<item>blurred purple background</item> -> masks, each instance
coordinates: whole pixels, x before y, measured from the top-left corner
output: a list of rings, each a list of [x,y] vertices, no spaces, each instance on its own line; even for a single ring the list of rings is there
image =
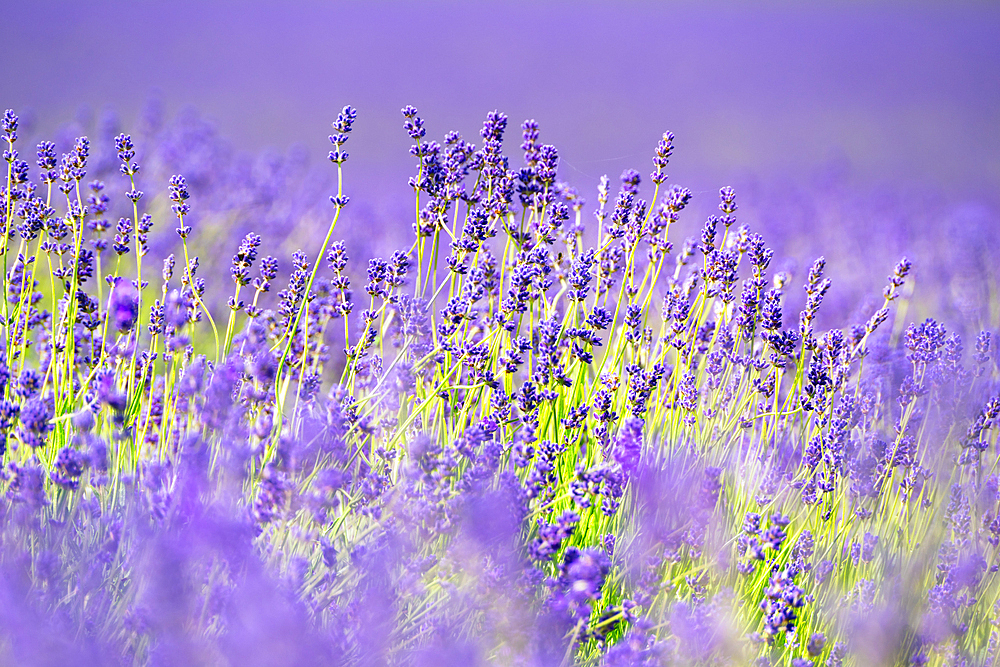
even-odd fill
[[[630,165],[646,168],[654,143],[665,128],[678,136],[674,173],[708,180],[707,188],[748,170],[761,175],[799,173],[830,161],[848,164],[859,182],[900,181],[936,185],[960,192],[996,194],[1000,184],[1000,8],[994,3],[931,5],[896,3],[872,7],[843,2],[804,8],[793,2],[760,9],[747,3],[585,2],[514,3],[460,2],[129,2],[12,2],[4,9],[8,56],[0,91],[4,105],[34,110],[39,128],[55,128],[82,106],[116,108],[129,126],[150,92],[158,90],[169,113],[191,104],[211,119],[238,149],[284,148],[299,142],[316,154],[324,150],[329,123],[344,103],[360,109],[351,167],[366,175],[410,168],[398,108],[408,103],[418,106],[436,135],[455,128],[473,135],[486,112],[497,107],[516,121],[532,116],[541,123],[543,139],[556,144],[563,154],[564,178],[587,181]]]
[[[876,293],[898,250],[920,255],[919,240],[929,230],[974,227],[973,246],[997,237],[1000,175],[1000,7],[995,3],[776,3],[762,9],[749,3],[583,2],[366,2],[193,2],[9,3],[4,11],[8,53],[0,94],[3,106],[33,113],[33,135],[54,137],[69,120],[90,131],[109,107],[120,113],[122,130],[137,132],[142,108],[151,95],[160,100],[167,119],[189,106],[208,119],[236,154],[269,150],[323,168],[330,122],[347,102],[360,109],[346,170],[347,192],[353,199],[346,222],[377,224],[393,242],[409,232],[411,210],[406,177],[413,167],[399,109],[405,104],[417,105],[434,139],[455,128],[474,141],[485,113],[495,108],[511,116],[508,149],[516,157],[517,127],[525,117],[539,120],[542,141],[558,146],[562,158],[559,177],[575,185],[593,203],[598,178],[632,166],[648,174],[654,143],[667,128],[677,136],[670,180],[695,190],[691,230],[715,204],[720,185],[737,185],[743,216],[786,254],[807,262],[810,253],[825,252],[840,271],[858,275]]]

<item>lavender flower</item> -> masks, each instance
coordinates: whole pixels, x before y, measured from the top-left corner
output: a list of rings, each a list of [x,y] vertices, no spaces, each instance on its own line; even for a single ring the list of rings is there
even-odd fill
[[[53,430],[53,425],[50,421],[54,415],[54,407],[50,400],[39,398],[30,398],[22,404],[19,415],[20,423],[17,433],[19,440],[32,449],[40,448],[45,446],[45,438],[49,432]]]
[[[969,340],[964,324],[984,317],[964,293],[990,281],[985,256],[961,246],[970,281],[928,256],[919,228],[907,241],[927,262],[929,295],[903,290],[914,266],[905,258],[893,268],[883,301],[863,302],[853,275],[833,294],[851,224],[839,224],[828,254],[807,267],[798,327],[784,328],[795,253],[809,251],[801,237],[780,231],[785,211],[775,213],[767,240],[747,224],[736,225],[736,192],[722,188],[718,212],[667,260],[695,193],[665,183],[675,137],[666,132],[654,148],[652,200],[642,199],[642,174],[626,168],[616,194],[607,176],[598,182],[595,229],[585,228],[581,192],[560,180],[560,154],[530,119],[520,126],[518,166],[504,153],[508,116],[490,112],[475,147],[455,131],[434,142],[415,107],[401,110],[414,161],[411,243],[399,248],[356,235],[379,226],[379,212],[341,216],[355,110],[345,106],[332,126],[332,175],[315,178],[291,157],[234,158],[207,124],[190,115],[169,126],[147,113],[140,173],[135,144],[110,116],[57,161],[54,142],[37,143],[37,174],[14,150],[17,133],[30,133],[11,111],[2,117],[8,178],[3,186],[6,262],[0,344],[0,531],[6,564],[24,564],[0,577],[2,608],[48,632],[41,644],[10,623],[0,656],[31,663],[38,647],[65,637],[68,655],[171,664],[210,654],[233,664],[344,660],[378,663],[493,659],[520,664],[661,664],[741,661],[762,651],[773,664],[842,663],[848,640],[860,661],[950,660],[949,647],[991,656],[993,551],[1000,542],[1000,480],[990,466],[1000,413],[989,331]],[[167,254],[150,213],[138,212],[137,175],[166,189],[185,256],[178,276],[174,254],[162,261],[161,284],[152,286],[144,256]],[[309,227],[323,212],[309,203],[336,177],[339,242]],[[192,235],[190,189],[197,191],[204,234]],[[229,323],[220,331],[211,316],[229,296]],[[903,294],[914,311],[935,316],[906,327]],[[115,168],[130,181],[123,200],[114,199]],[[285,267],[277,250],[299,247]]]
[[[642,448],[642,432],[644,424],[642,420],[637,418],[631,418],[626,420],[615,442],[613,453],[615,461],[620,465],[627,475],[634,475],[638,469]]]

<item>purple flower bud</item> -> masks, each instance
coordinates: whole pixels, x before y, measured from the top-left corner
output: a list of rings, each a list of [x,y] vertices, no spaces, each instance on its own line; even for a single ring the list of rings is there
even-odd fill
[[[91,430],[95,424],[94,414],[88,407],[74,414],[72,418],[72,424],[77,430],[86,432]]]
[[[738,208],[735,199],[736,195],[732,187],[727,186],[720,189],[720,198],[721,202],[719,206],[720,210],[727,216],[724,220],[727,227],[731,225],[734,220],[730,217]]]
[[[86,457],[80,452],[72,447],[66,446],[59,451],[50,477],[53,482],[64,488],[71,490],[76,489],[79,484],[79,479],[83,472],[86,464]]]
[[[644,421],[638,418],[628,418],[622,426],[614,445],[613,458],[629,476],[634,476],[638,469],[642,447],[642,433]]]
[[[130,332],[138,317],[139,295],[135,288],[124,280],[120,280],[115,286],[109,299],[108,308],[110,319],[116,329],[123,333]]]
[[[20,411],[20,426],[18,430],[18,438],[33,449],[46,445],[46,435],[53,430],[54,426],[50,421],[54,415],[54,407],[51,401],[38,398],[31,398],[24,402]]]
[[[812,635],[808,641],[807,648],[809,655],[815,657],[821,655],[826,643],[826,638],[824,634],[817,632]]]
[[[19,119],[12,109],[6,109],[0,122],[0,127],[5,135],[5,139],[12,145],[17,139],[16,129],[17,130]]]

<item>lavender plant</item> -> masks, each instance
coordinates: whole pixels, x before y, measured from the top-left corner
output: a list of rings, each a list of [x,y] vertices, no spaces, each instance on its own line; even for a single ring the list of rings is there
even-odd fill
[[[490,112],[475,145],[454,131],[433,142],[415,107],[401,110],[414,161],[412,245],[353,268],[339,222],[350,203],[347,144],[358,115],[349,105],[337,116],[330,139],[337,184],[327,228],[286,257],[268,241],[273,229],[227,234],[229,221],[198,219],[199,191],[182,173],[147,181],[131,136],[113,137],[119,174],[88,181],[92,144],[83,136],[60,158],[53,142],[38,144],[36,170],[20,157],[15,113],[4,114],[3,273],[0,432],[3,466],[0,656],[16,664],[402,664],[673,665],[994,664],[1000,640],[1000,480],[996,453],[1000,396],[989,330],[969,346],[934,319],[906,323],[910,261],[892,266],[882,303],[837,328],[820,330],[818,314],[833,285],[822,256],[807,271],[798,319],[784,306],[803,279],[772,269],[773,251],[738,218],[736,193],[722,187],[717,213],[675,251],[672,234],[694,195],[666,177],[675,137],[666,132],[655,147],[649,189],[638,170],[600,180],[593,220],[579,191],[558,180],[559,155],[532,120],[522,124],[522,167],[503,152],[508,117]],[[214,224],[234,248],[228,277],[204,271],[196,249],[217,246],[195,227]]]

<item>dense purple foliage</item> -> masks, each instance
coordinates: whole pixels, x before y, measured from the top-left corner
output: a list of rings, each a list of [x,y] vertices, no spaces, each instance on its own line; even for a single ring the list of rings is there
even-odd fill
[[[523,167],[505,153],[506,115],[489,112],[476,145],[451,132],[434,142],[414,106],[401,109],[415,164],[412,236],[379,238],[340,219],[351,203],[344,169],[358,114],[348,105],[333,122],[329,159],[338,178],[315,177],[295,160],[261,162],[262,175],[227,152],[209,126],[188,115],[167,126],[150,116],[138,140],[116,130],[74,141],[64,154],[42,141],[34,168],[19,158],[18,117],[5,113],[4,285],[0,426],[3,442],[0,656],[18,664],[526,664],[912,664],[995,660],[999,642],[1000,488],[996,469],[1000,388],[993,340],[999,323],[994,297],[959,293],[949,273],[921,294],[912,287],[920,265],[871,257],[888,276],[882,296],[844,306],[834,295],[850,233],[778,235],[775,246],[744,223],[745,199],[722,187],[713,214],[677,249],[671,240],[697,193],[666,182],[675,136],[665,132],[654,150],[651,193],[639,170],[599,181],[593,223],[581,193],[559,179],[559,153],[531,119],[521,125]],[[963,274],[996,292],[990,249],[970,254]],[[831,249],[798,272],[791,248],[827,239]],[[956,233],[946,228],[918,241],[932,245]],[[949,298],[948,319],[924,317]]]

